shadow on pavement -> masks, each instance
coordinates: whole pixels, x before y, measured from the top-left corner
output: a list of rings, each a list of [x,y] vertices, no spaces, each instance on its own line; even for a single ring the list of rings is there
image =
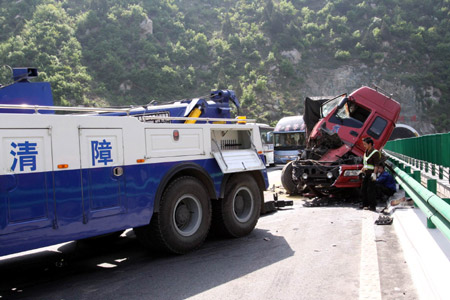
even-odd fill
[[[200,249],[182,256],[158,255],[150,253],[139,244],[132,231],[127,232],[128,237],[122,237],[114,243],[89,245],[75,242],[68,243],[57,249],[61,252],[46,251],[0,260],[0,271],[3,278],[0,283],[0,299],[143,299],[182,299],[193,296],[248,274],[294,255],[294,252],[283,237],[274,235],[265,230],[255,229],[249,236],[237,239],[221,239],[210,237]]]

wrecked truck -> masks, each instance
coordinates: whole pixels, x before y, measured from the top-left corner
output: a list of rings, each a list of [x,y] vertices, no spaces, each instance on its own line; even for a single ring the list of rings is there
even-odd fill
[[[380,89],[363,86],[350,94],[343,94],[331,99],[315,98],[305,98],[305,107],[304,118],[306,125],[306,132],[307,144],[305,150],[301,152],[296,160],[292,162],[292,180],[296,188],[297,193],[308,190],[318,197],[347,192],[360,187],[362,180],[359,175],[362,168],[362,157],[365,151],[361,140],[366,137],[371,137],[374,141],[374,148],[382,149],[391,135],[399,116],[401,107],[398,102],[380,92]]]

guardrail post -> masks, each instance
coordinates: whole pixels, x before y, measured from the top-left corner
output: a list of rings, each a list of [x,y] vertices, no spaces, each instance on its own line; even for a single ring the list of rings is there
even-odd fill
[[[437,190],[437,180],[433,179],[428,179],[427,182],[427,189],[435,194],[436,194]],[[427,227],[430,228],[436,228],[436,227],[428,217],[427,219]]]
[[[448,171],[447,174],[449,184],[450,182],[450,166],[447,171]],[[444,179],[445,177],[445,168],[444,170]]]
[[[437,190],[437,180],[435,179],[428,179],[427,182],[427,189],[435,194],[436,194]]]
[[[441,166],[438,167],[439,171],[439,179],[442,180],[443,178],[443,167]]]
[[[448,174],[448,180],[450,184],[450,166],[448,169],[447,176]]]
[[[404,168],[402,168],[404,172],[408,175],[411,175],[411,167],[409,166],[404,166]],[[407,198],[411,198],[409,194],[408,194],[405,189],[405,199]],[[404,190],[403,187],[402,189]]]
[[[422,172],[423,168],[423,161],[420,161],[420,169]]]
[[[432,164],[431,167],[432,175],[435,176],[436,175],[435,164]]]
[[[427,218],[427,228],[433,229],[437,228],[436,227],[433,223],[430,218]]]
[[[413,178],[420,184],[421,184],[421,173],[418,169],[417,171],[414,171],[412,175]],[[414,201],[413,200],[414,206],[414,207],[418,207],[417,203]],[[405,196],[406,198],[406,195]]]
[[[425,162],[425,171],[427,174],[429,170],[428,167],[428,162]]]
[[[405,166],[405,170],[404,168],[405,174],[406,172],[409,176],[411,173],[411,167],[409,166]]]
[[[417,170],[418,171],[414,171],[412,176],[417,182],[421,184],[421,172]]]

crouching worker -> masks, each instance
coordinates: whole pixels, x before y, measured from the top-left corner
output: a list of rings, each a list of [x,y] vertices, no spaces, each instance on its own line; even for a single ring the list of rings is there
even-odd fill
[[[377,198],[381,199],[384,195],[388,197],[392,196],[396,191],[396,184],[394,178],[385,170],[385,166],[382,162],[378,167],[378,176],[376,180],[376,192]]]
[[[361,208],[368,209],[376,211],[376,206],[377,202],[376,197],[376,176],[381,157],[380,152],[374,148],[374,141],[369,137],[363,138],[363,145],[366,151],[365,151],[363,159],[363,169],[361,170],[364,176],[361,188],[362,205]]]

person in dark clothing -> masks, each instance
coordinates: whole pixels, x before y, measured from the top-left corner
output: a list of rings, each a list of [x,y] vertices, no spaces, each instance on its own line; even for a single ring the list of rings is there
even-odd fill
[[[393,177],[386,171],[385,172],[385,167],[384,163],[381,163],[378,168],[378,176],[376,180],[376,192],[377,198],[382,198],[382,195],[386,195],[388,197],[392,196],[396,191],[396,183]]]
[[[374,143],[370,137],[363,138],[363,145],[366,150],[363,157],[363,169],[361,170],[364,176],[361,188],[362,208],[371,210],[376,211],[376,187],[375,183],[376,179],[376,175],[378,172],[378,167],[380,162],[381,156],[379,151],[373,147]]]

